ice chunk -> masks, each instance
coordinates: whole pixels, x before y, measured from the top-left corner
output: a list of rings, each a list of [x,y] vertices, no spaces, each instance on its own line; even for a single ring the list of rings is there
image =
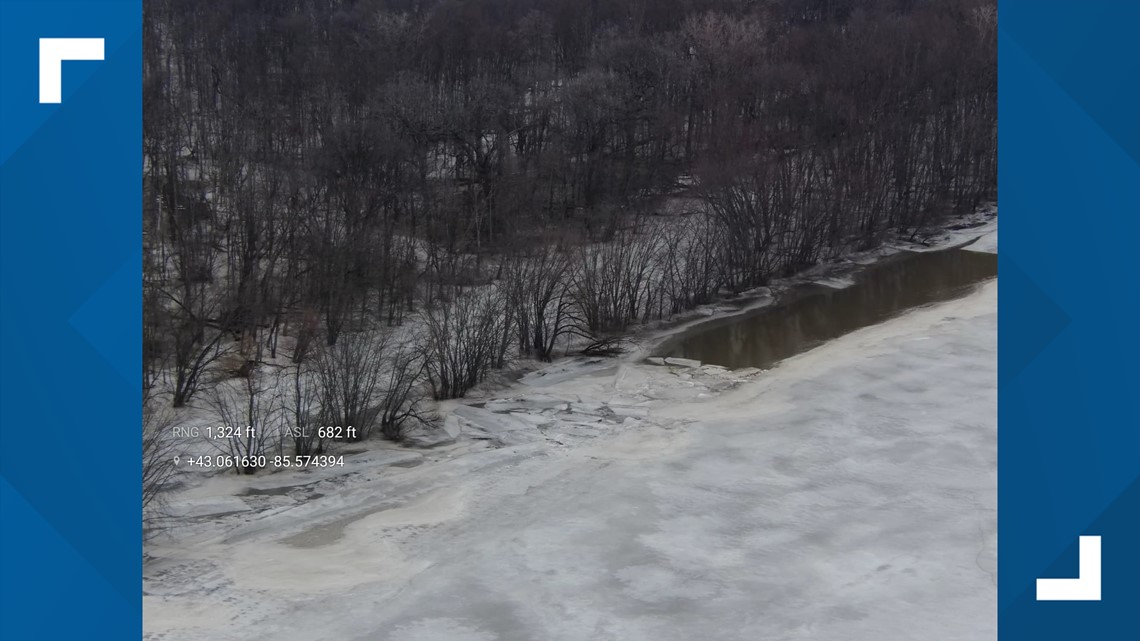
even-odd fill
[[[649,412],[647,408],[643,407],[613,406],[609,406],[615,415],[622,417],[636,417],[643,418],[648,416]]]

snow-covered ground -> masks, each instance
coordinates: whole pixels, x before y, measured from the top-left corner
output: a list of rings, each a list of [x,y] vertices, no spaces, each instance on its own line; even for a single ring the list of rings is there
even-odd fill
[[[842,337],[763,372],[648,365],[629,359],[576,359],[553,364],[483,398],[442,407],[456,441],[432,449],[372,448],[346,455],[344,469],[250,477],[218,476],[171,497],[177,527],[148,545],[144,584],[144,630],[154,640],[292,639],[490,641],[759,639],[934,640],[993,638],[996,630],[996,281],[964,298],[925,308]],[[971,229],[963,242],[985,233],[970,249],[996,251],[996,225]]]

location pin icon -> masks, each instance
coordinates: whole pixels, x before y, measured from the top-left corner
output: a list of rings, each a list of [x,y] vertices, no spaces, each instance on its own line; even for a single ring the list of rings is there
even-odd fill
[[[174,459],[174,463],[176,467],[178,465],[180,460],[179,456],[175,456]]]

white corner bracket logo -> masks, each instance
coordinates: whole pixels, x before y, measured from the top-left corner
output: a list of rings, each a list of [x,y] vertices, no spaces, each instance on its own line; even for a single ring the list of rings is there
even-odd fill
[[[1079,536],[1079,574],[1077,578],[1054,579],[1036,579],[1036,601],[1101,601],[1101,536]]]
[[[62,84],[62,62],[66,60],[104,61],[104,38],[40,38],[39,43],[39,103],[44,104],[61,104]]]

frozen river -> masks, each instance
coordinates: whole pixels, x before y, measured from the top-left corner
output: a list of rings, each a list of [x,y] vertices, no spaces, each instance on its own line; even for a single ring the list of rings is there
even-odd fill
[[[996,637],[996,280],[962,298],[923,308],[854,332],[785,361],[774,371],[738,377],[715,371],[628,364],[562,374],[528,402],[525,381],[509,398],[458,411],[459,426],[481,446],[440,448],[413,468],[391,467],[316,484],[305,501],[262,504],[216,523],[189,524],[176,540],[156,543],[148,570],[145,626],[149,639],[201,639],[453,641],[972,640]],[[493,414],[514,426],[501,434]]]

